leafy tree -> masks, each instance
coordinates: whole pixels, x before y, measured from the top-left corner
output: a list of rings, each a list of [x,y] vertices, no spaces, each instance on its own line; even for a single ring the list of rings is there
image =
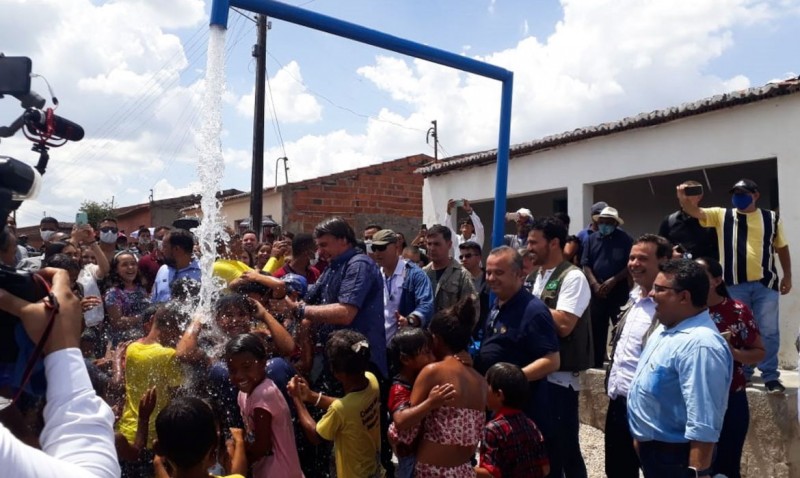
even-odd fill
[[[115,217],[114,208],[113,210],[111,201],[107,201],[99,202],[91,200],[86,200],[81,203],[80,211],[86,212],[88,217],[88,221],[93,227],[97,228],[101,220],[107,217]]]

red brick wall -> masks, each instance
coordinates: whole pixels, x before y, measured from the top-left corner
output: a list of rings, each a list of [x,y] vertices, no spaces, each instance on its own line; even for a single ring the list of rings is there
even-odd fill
[[[323,219],[333,216],[343,216],[355,230],[357,237],[361,237],[363,229],[367,224],[374,223],[408,234],[417,230],[422,216],[422,195],[423,177],[413,171],[434,159],[426,155],[416,155],[375,165],[289,185],[283,192],[284,229],[294,232],[312,232],[314,227]]]

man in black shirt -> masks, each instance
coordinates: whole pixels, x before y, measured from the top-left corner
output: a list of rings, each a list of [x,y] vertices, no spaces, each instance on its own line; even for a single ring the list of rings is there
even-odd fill
[[[681,246],[685,253],[689,253],[691,258],[709,257],[719,261],[717,234],[714,229],[701,226],[696,218],[689,216],[681,208],[666,217],[662,222],[659,229],[659,235],[665,238],[675,246]],[[702,201],[702,186],[700,182],[690,180],[681,184],[691,188],[700,188],[700,198]]]

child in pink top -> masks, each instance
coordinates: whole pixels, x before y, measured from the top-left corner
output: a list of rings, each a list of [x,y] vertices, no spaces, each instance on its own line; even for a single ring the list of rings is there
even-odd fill
[[[278,477],[299,478],[303,477],[299,462],[290,411],[286,401],[278,388],[273,381],[267,378],[265,369],[267,356],[263,342],[258,336],[251,334],[242,334],[230,340],[225,347],[225,356],[230,374],[230,380],[239,389],[238,402],[245,425],[247,458],[252,470],[252,478]]]

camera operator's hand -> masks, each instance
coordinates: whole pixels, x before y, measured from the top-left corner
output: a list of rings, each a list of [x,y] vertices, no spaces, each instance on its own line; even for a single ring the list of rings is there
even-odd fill
[[[83,318],[80,300],[70,289],[70,281],[68,271],[60,269],[47,268],[40,271],[41,276],[52,283],[52,292],[59,304],[59,312],[54,321],[53,329],[43,349],[45,355],[58,350],[69,348],[78,348],[80,344],[80,337]],[[0,289],[0,309],[21,319],[24,328],[32,341],[38,342],[47,326],[48,320],[51,310],[45,303],[47,299],[34,303],[29,302]]]

